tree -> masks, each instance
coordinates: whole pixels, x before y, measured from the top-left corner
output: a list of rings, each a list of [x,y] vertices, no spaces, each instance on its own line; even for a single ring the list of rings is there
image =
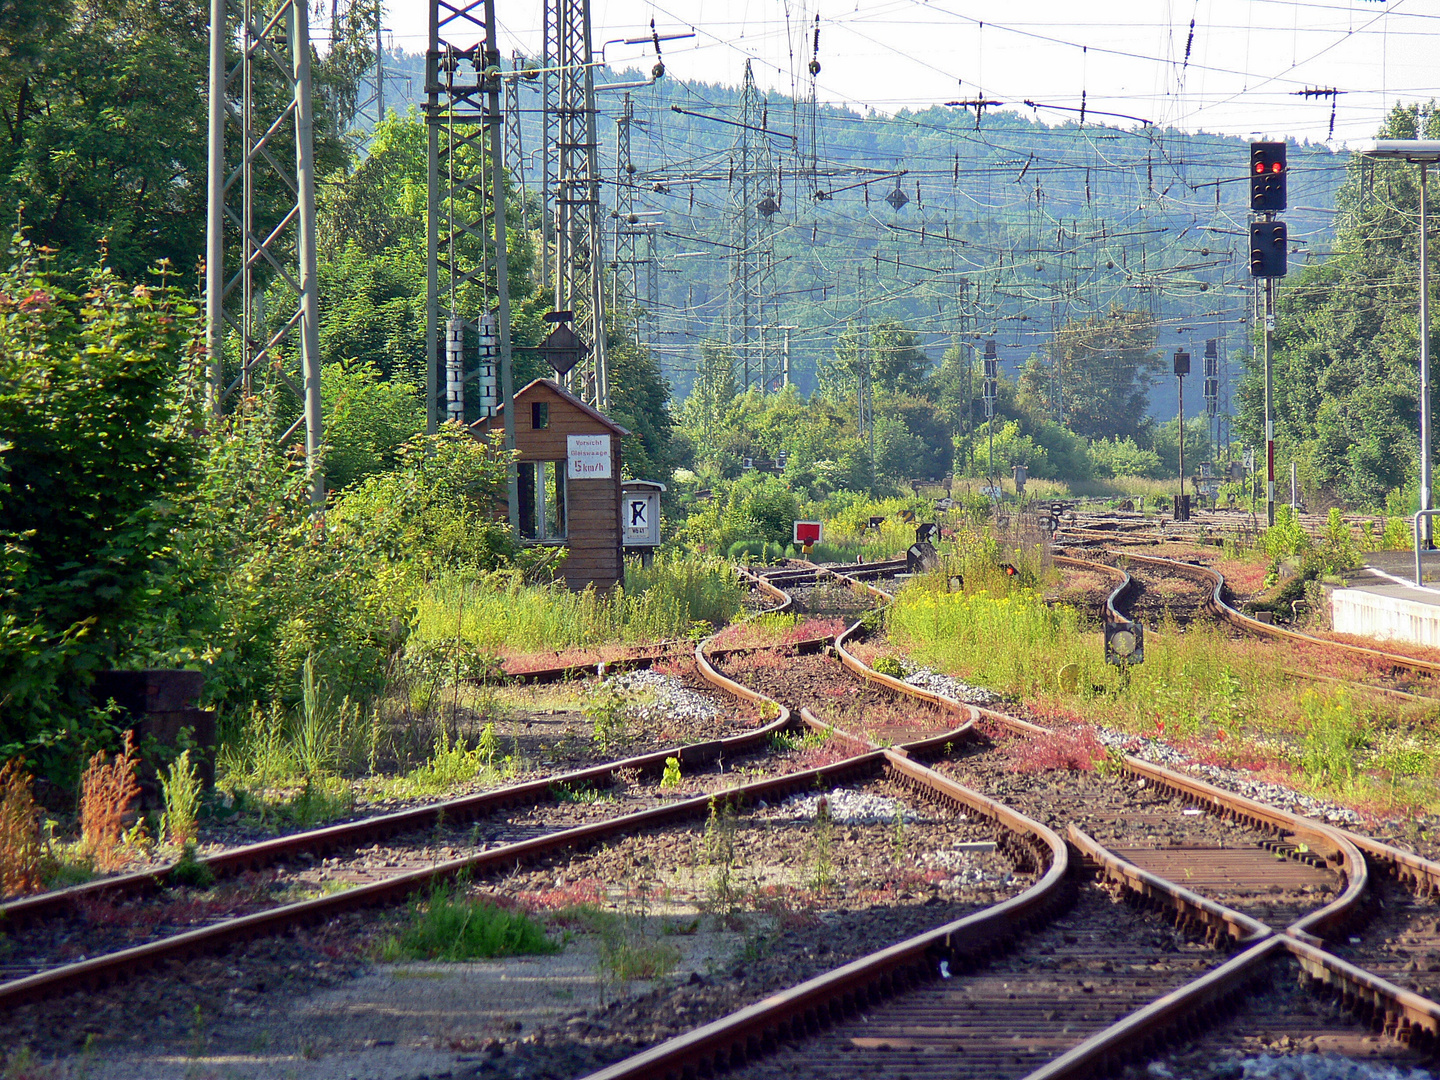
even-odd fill
[[[1031,406],[1060,419],[1073,433],[1091,438],[1133,438],[1140,433],[1148,407],[1150,379],[1163,368],[1163,359],[1156,350],[1156,325],[1149,313],[1129,311],[1113,305],[1107,313],[1067,322],[1044,347],[1042,357],[1028,362],[1021,376],[1021,393]]]
[[[608,359],[611,389],[609,416],[631,433],[622,442],[622,458],[627,472],[633,477],[667,482],[675,465],[671,443],[673,423],[670,411],[670,389],[660,372],[659,364],[649,350],[636,345],[633,339],[612,334],[609,341]]]
[[[322,396],[324,405],[326,450],[324,464],[328,488],[338,491],[372,474],[396,468],[400,461],[400,450],[409,440],[425,431],[425,411],[413,388],[404,382],[385,380],[372,363],[326,364],[322,370]]]
[[[204,252],[207,154],[209,6],[199,0],[18,0],[0,9],[0,218],[20,222],[29,240],[57,250],[57,266],[88,267],[103,246],[108,264],[123,277],[138,280],[156,260],[166,257],[181,274],[192,275]],[[342,165],[349,152],[330,102],[353,94],[357,62],[354,48],[340,48],[315,59],[316,161],[320,176]],[[255,92],[273,97],[285,88],[262,78]],[[268,202],[289,197],[277,190]]]

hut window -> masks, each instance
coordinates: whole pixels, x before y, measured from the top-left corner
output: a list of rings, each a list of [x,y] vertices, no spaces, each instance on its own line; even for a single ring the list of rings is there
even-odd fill
[[[532,405],[532,428],[536,430],[547,429],[549,424],[548,407],[548,403],[544,402],[534,402]]]
[[[562,461],[522,462],[518,465],[519,499],[519,526],[523,538],[540,541],[565,539],[567,534],[566,491],[566,462]]]

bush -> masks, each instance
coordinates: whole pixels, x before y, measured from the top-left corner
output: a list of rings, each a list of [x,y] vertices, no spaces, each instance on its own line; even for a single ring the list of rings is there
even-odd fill
[[[1155,479],[1164,478],[1167,474],[1159,455],[1153,450],[1140,447],[1132,438],[1118,438],[1114,440],[1096,439],[1090,443],[1087,451],[1095,475],[1104,478],[1126,476]]]
[[[48,779],[70,788],[85,754],[97,745],[114,746],[119,733],[85,699],[93,672],[131,657],[133,628],[184,586],[171,573],[177,557],[168,525],[193,478],[195,451],[185,432],[195,417],[184,379],[193,362],[196,311],[168,285],[128,287],[106,270],[95,270],[73,287],[24,244],[12,248],[12,266],[0,275],[0,522],[0,703],[0,759],[24,753]]]

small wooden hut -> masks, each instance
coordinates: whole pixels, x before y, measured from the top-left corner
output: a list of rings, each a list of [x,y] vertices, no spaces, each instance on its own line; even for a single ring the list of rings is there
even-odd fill
[[[522,539],[528,544],[564,546],[569,552],[560,570],[569,588],[580,589],[592,583],[598,588],[608,588],[623,581],[621,510],[621,440],[627,431],[552,381],[542,379],[531,382],[515,394],[515,430],[519,478],[519,527]],[[476,422],[470,429],[480,439],[504,428],[503,405],[494,416]]]

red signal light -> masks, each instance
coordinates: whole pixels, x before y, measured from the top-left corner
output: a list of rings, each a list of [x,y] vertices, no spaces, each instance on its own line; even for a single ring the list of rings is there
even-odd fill
[[[1265,170],[1265,166],[1263,162],[1257,161],[1255,164],[1255,172],[1258,174],[1262,174]]]
[[[1277,161],[1272,163],[1271,168],[1271,173],[1279,173],[1283,171],[1284,167],[1283,163]]]

